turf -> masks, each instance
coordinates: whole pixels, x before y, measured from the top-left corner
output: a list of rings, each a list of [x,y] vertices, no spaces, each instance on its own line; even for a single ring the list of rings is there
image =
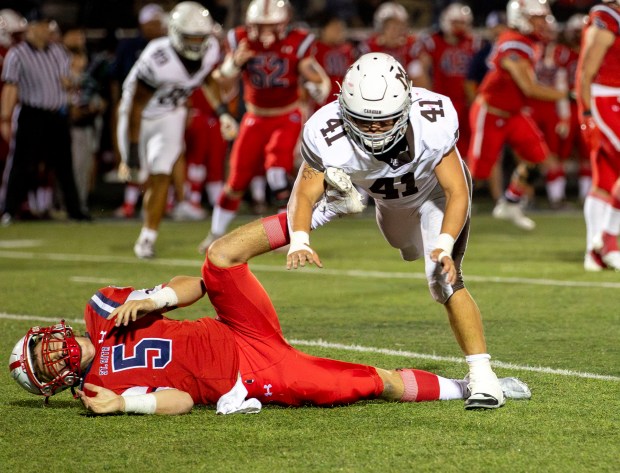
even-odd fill
[[[481,212],[474,216],[470,242],[464,265],[465,281],[482,310],[488,343],[499,376],[518,376],[530,385],[534,397],[529,401],[511,401],[497,411],[465,412],[461,401],[414,404],[367,402],[332,409],[267,407],[258,415],[221,417],[210,407],[197,407],[191,414],[174,418],[127,415],[92,417],[66,392],[55,397],[48,408],[13,383],[6,367],[0,377],[0,471],[16,472],[46,469],[44,457],[57,469],[68,472],[166,471],[223,472],[250,470],[256,472],[415,471],[617,472],[620,455],[620,276],[614,272],[585,273],[582,268],[585,228],[579,212],[536,216],[539,228],[528,235]],[[412,366],[459,378],[467,372],[443,309],[429,297],[421,262],[405,263],[383,240],[371,215],[341,220],[316,232],[311,239],[326,268],[286,272],[282,253],[256,257],[251,266],[272,297],[287,337],[309,353],[390,368]],[[46,324],[63,317],[73,322],[77,330],[85,302],[96,289],[107,284],[150,287],[177,274],[199,274],[201,259],[195,249],[207,230],[207,224],[164,222],[157,248],[158,259],[151,262],[137,261],[131,251],[140,223],[99,220],[92,224],[20,223],[0,230],[0,300],[1,358],[6,366],[11,348],[32,324]],[[183,310],[184,319],[214,314],[206,302]]]

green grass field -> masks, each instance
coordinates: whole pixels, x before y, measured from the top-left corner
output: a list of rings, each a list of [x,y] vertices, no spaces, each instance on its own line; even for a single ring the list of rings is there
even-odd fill
[[[216,416],[213,407],[198,407],[189,415],[170,418],[155,416],[90,416],[66,391],[53,399],[48,408],[14,384],[6,368],[11,348],[31,325],[52,323],[66,317],[80,332],[83,307],[96,288],[110,284],[150,287],[178,274],[198,275],[202,261],[195,249],[209,224],[164,222],[158,244],[158,259],[150,262],[136,260],[131,249],[140,227],[139,222],[98,221],[92,224],[20,223],[0,230],[0,314],[2,375],[0,381],[0,471],[148,472],[333,472],[417,471],[426,472],[614,472],[620,469],[620,273],[584,273],[582,263],[585,230],[581,214],[537,215],[538,229],[530,235],[486,215],[475,215],[464,270],[466,283],[482,310],[489,347],[499,376],[518,376],[530,385],[533,395],[530,401],[510,401],[497,411],[465,411],[461,401],[414,404],[371,402],[329,409],[268,407],[253,416]],[[268,254],[254,260],[251,266],[269,292],[279,313],[284,332],[292,343],[309,353],[390,368],[407,366],[433,371],[448,377],[463,377],[467,371],[442,307],[432,301],[427,289],[421,262],[406,263],[384,242],[371,216],[339,220],[313,234],[313,243],[326,268],[286,272],[284,254]],[[175,314],[187,319],[214,314],[206,300]]]

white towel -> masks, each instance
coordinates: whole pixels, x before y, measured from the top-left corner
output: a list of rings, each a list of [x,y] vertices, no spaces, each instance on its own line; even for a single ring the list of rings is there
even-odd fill
[[[230,391],[222,396],[218,399],[216,413],[222,415],[239,413],[248,414],[261,412],[262,404],[258,399],[254,398],[246,399],[248,392],[243,383],[240,376],[238,376],[238,380]]]

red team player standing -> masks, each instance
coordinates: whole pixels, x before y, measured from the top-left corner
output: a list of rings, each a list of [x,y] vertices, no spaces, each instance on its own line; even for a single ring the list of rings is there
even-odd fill
[[[287,0],[254,0],[249,4],[246,14],[246,25],[238,27],[228,32],[229,51],[219,70],[223,78],[234,79],[241,73],[247,110],[240,125],[239,134],[232,147],[229,174],[223,190],[214,209],[210,232],[198,247],[203,253],[215,239],[225,233],[236,214],[242,198],[257,170],[263,163],[266,179],[275,201],[281,208],[285,205],[290,194],[289,178],[294,166],[294,151],[302,128],[302,115],[299,106],[299,87],[302,80],[317,103],[323,103],[332,87],[329,78],[313,56],[314,36],[305,30],[287,27],[291,17],[291,8]]]
[[[583,268],[589,271],[600,271],[606,268],[620,270],[620,251],[618,245],[618,235],[620,231],[620,55],[620,3],[616,0],[609,0],[592,8],[582,38],[582,45],[579,59],[576,90],[579,98],[580,118],[584,134],[590,146],[590,155],[593,172],[592,188],[584,204],[584,211],[587,233],[586,254]]]
[[[534,179],[537,164],[543,165],[549,180],[557,175],[553,171],[559,165],[552,156],[541,132],[525,109],[528,98],[555,101],[565,98],[567,93],[539,84],[534,76],[535,44],[545,29],[546,18],[550,11],[546,0],[521,0],[508,2],[507,19],[509,29],[500,35],[489,60],[491,66],[479,89],[479,93],[470,111],[470,124],[472,136],[468,153],[468,165],[474,179],[485,180],[489,178],[505,144],[510,145],[521,159],[529,164],[522,163],[518,166],[503,197],[499,199],[493,211],[494,217],[509,220],[522,229],[532,230],[536,223],[524,215],[521,206],[521,199],[529,190]]]

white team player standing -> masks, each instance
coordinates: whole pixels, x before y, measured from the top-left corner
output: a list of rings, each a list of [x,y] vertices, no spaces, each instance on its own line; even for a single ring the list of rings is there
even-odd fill
[[[383,53],[369,53],[358,59],[345,75],[338,100],[324,106],[309,119],[304,128],[301,150],[304,161],[296,180],[288,208],[291,243],[286,266],[293,269],[310,262],[322,266],[320,259],[309,244],[309,230],[331,219],[337,214],[358,211],[359,195],[350,182],[362,188],[375,199],[378,225],[388,243],[399,250],[404,261],[412,261],[423,257],[430,291],[434,299],[446,308],[452,329],[469,365],[469,387],[471,395],[465,402],[466,409],[501,407],[505,401],[499,382],[490,365],[479,308],[463,284],[461,265],[468,239],[470,216],[471,178],[455,147],[458,137],[458,121],[455,109],[448,97],[420,88],[412,88],[403,68],[393,57]],[[324,213],[317,212],[315,203],[321,199],[331,200]],[[344,191],[340,199],[334,198],[334,188]],[[329,186],[324,194],[324,182]]]
[[[212,35],[215,25],[207,9],[195,2],[181,2],[171,11],[168,36],[153,40],[148,44],[131,70],[123,85],[123,91],[119,109],[117,136],[122,162],[121,173],[144,184],[144,217],[143,226],[134,247],[135,255],[140,258],[152,258],[160,224],[164,214],[172,169],[184,149],[184,134],[187,111],[185,104],[188,96],[198,87],[205,83],[212,92],[213,99],[211,104],[219,115],[222,133],[228,140],[236,134],[237,124],[219,100],[219,91],[210,74],[220,60],[220,48],[217,39]]]

